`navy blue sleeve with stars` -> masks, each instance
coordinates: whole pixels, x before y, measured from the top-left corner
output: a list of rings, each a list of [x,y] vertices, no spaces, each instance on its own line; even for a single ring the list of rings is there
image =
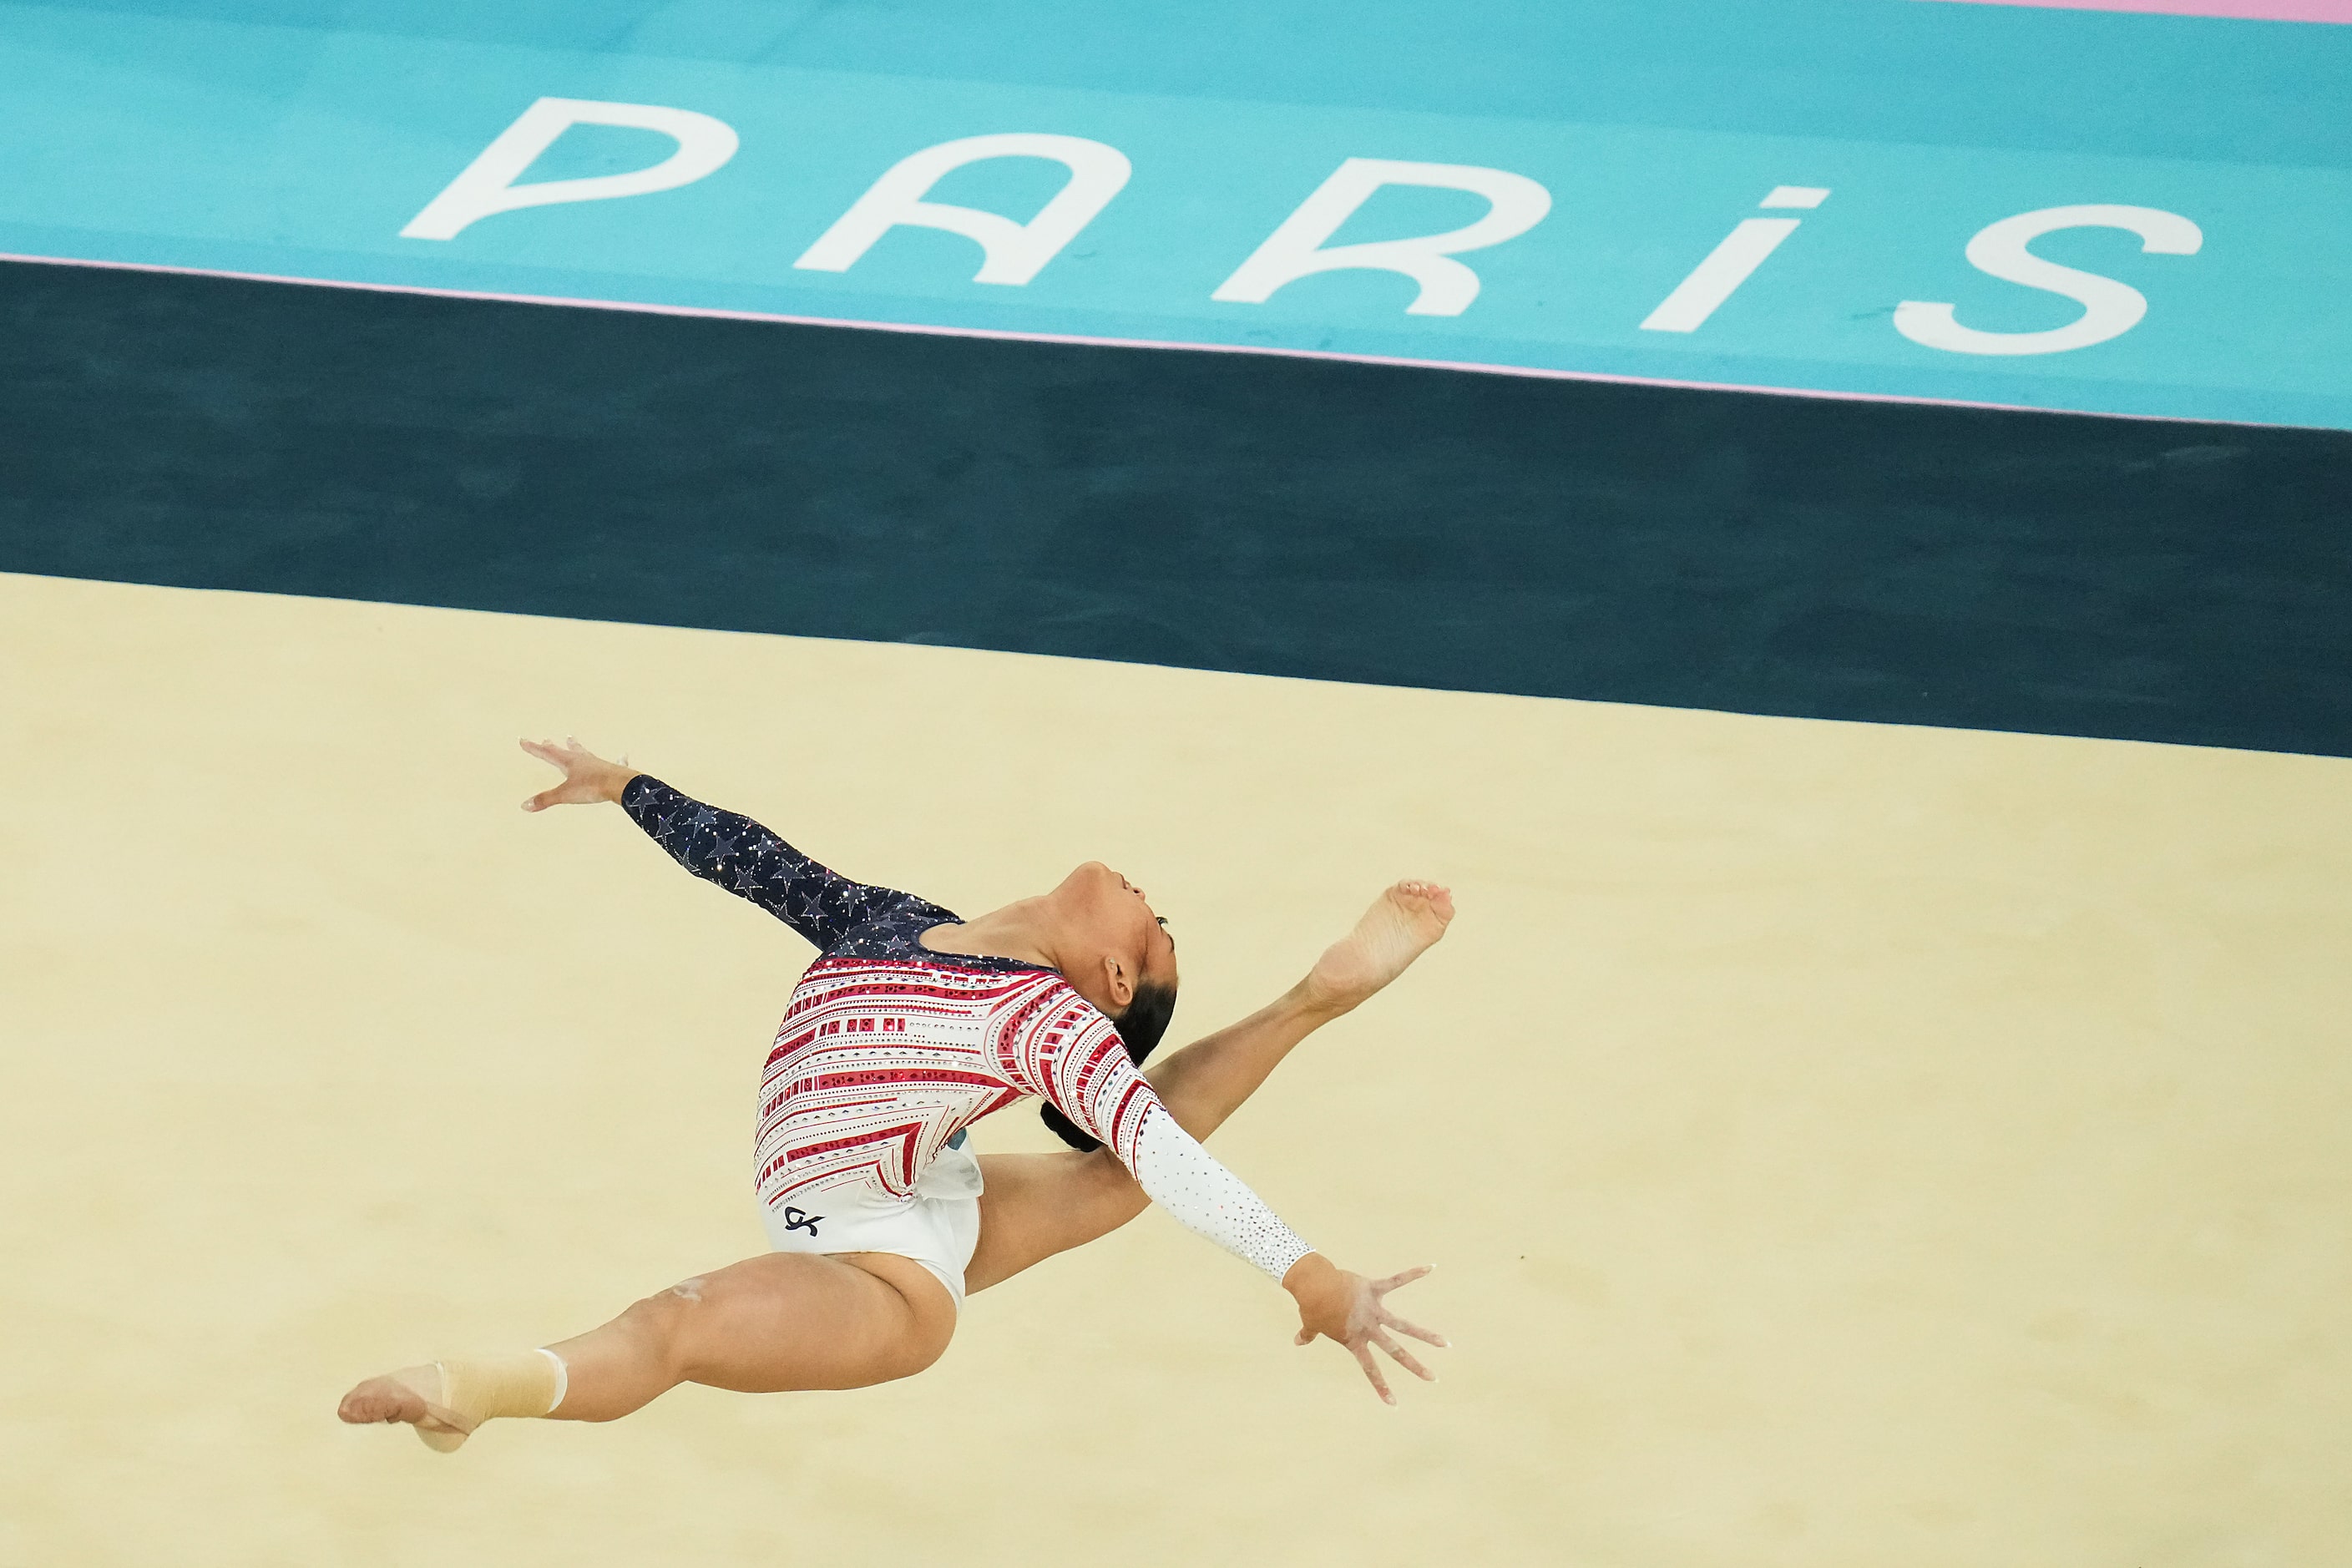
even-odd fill
[[[858,957],[893,957],[911,952],[922,930],[958,919],[951,911],[906,892],[854,882],[809,858],[749,817],[697,802],[651,775],[639,773],[627,784],[620,802],[632,819],[687,870],[765,909],[825,952]]]

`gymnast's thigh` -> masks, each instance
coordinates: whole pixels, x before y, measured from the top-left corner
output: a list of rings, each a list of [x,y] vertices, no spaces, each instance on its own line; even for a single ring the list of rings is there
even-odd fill
[[[1107,1235],[1142,1211],[1150,1203],[1133,1179],[1107,1150],[1087,1153],[998,1154],[981,1157],[985,1184],[980,1197],[981,1227],[977,1247],[964,1272],[967,1295],[1004,1280],[1048,1257]]]
[[[909,1375],[934,1363],[953,1335],[958,1312],[950,1293],[918,1262],[891,1255],[770,1253],[689,1279],[658,1298],[669,1317],[681,1374],[693,1382],[740,1392],[854,1388]]]

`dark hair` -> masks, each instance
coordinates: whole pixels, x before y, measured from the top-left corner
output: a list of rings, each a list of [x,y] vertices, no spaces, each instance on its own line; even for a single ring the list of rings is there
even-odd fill
[[[1139,986],[1127,1008],[1114,1020],[1130,1059],[1139,1068],[1161,1040],[1171,1020],[1178,991],[1173,984],[1148,983]],[[1073,1148],[1083,1152],[1095,1151],[1102,1145],[1079,1129],[1055,1106],[1048,1102],[1040,1107],[1045,1125]]]

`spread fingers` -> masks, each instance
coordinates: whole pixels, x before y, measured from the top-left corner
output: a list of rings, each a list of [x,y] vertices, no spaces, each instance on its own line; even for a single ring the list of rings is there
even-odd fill
[[[1423,1381],[1434,1383],[1438,1378],[1412,1353],[1397,1343],[1395,1340],[1383,1331],[1375,1330],[1371,1337],[1372,1342],[1407,1371]]]

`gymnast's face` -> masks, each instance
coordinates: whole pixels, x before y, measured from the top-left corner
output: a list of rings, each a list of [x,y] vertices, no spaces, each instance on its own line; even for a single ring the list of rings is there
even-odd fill
[[[1082,994],[1113,1016],[1125,1010],[1139,985],[1149,983],[1173,988],[1179,980],[1173,941],[1152,910],[1143,891],[1105,864],[1091,861],[1076,868],[1050,897],[1074,926],[1086,933],[1090,952],[1084,977],[1071,977]]]

